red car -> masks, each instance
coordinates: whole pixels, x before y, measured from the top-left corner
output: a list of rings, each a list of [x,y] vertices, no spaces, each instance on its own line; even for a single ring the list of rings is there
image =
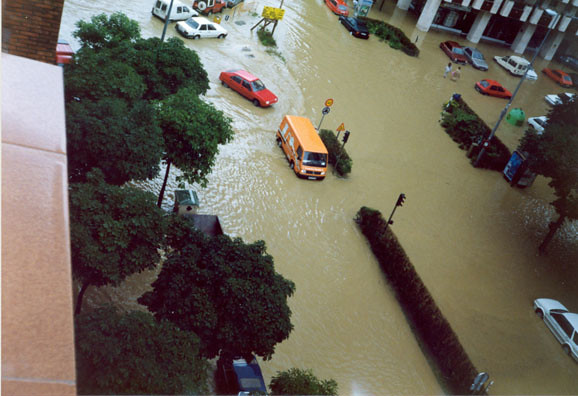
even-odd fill
[[[56,51],[56,62],[59,66],[70,63],[74,52],[72,48],[68,42],[64,40],[58,40]]]
[[[467,58],[465,55],[464,50],[457,42],[451,41],[446,41],[441,43],[440,42],[440,47],[453,62],[465,65],[467,64]]]
[[[572,78],[566,73],[561,70],[556,70],[548,68],[545,68],[541,71],[560,85],[566,87],[571,87],[573,84]]]
[[[329,7],[332,12],[338,15],[348,16],[349,15],[349,11],[346,3],[342,0],[325,0],[326,5]]]
[[[492,80],[487,80],[485,79],[480,81],[475,84],[475,89],[479,92],[484,95],[488,95],[503,98],[509,99],[512,97],[512,93],[502,86],[499,82]]]
[[[193,2],[193,8],[202,14],[206,15],[210,15],[214,13],[221,12],[226,6],[226,2],[223,0],[199,0]]]
[[[277,102],[278,100],[277,96],[267,89],[263,83],[259,79],[248,72],[243,70],[229,70],[220,73],[219,79],[221,80],[223,86],[231,88],[252,101],[255,106],[267,107]]]

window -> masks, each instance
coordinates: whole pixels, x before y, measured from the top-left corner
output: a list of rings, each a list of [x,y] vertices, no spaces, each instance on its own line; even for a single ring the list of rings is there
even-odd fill
[[[190,12],[188,8],[183,6],[182,9],[183,7],[183,12],[189,13]]]
[[[216,31],[216,29],[214,25],[208,25],[208,30],[212,31]]]
[[[486,80],[482,80],[480,83],[481,86],[485,88],[486,88],[490,85],[489,84]]]
[[[259,80],[256,80],[251,83],[252,85],[253,91],[257,92],[260,91],[261,91],[266,88],[265,87],[263,83]]]
[[[193,28],[195,31],[199,26],[199,24],[192,19],[190,19],[186,21],[186,24]]]
[[[570,338],[574,330],[572,326],[565,317],[561,314],[554,313],[552,316],[560,326],[565,333]]]
[[[303,159],[302,158],[303,151],[300,145],[297,149],[297,159],[299,160]]]
[[[155,6],[156,8],[160,8],[161,6],[161,2],[159,1],[157,1]]]
[[[240,77],[236,76],[232,76],[231,79],[235,82],[239,84],[241,83],[242,79]]]
[[[578,331],[575,331],[574,334],[573,338],[573,342],[578,345]]]
[[[496,87],[496,90],[499,92],[504,92],[504,89],[501,87]]]
[[[180,6],[178,7],[177,8],[177,13],[182,13],[182,7]]]
[[[251,91],[251,87],[249,83],[243,80],[242,83],[243,87],[247,89],[249,91]]]
[[[285,135],[285,139],[287,139],[286,133],[288,129],[288,123],[286,123],[283,127],[282,131],[281,132],[282,137],[284,135]]]
[[[167,4],[163,4],[161,8],[162,11],[166,11],[167,9]]]
[[[207,30],[207,25],[201,25],[200,29],[198,30],[205,31]]]
[[[553,74],[557,77],[561,77],[561,74],[559,72],[555,71],[553,71]]]
[[[303,161],[303,165],[315,166],[319,166],[324,167],[326,166],[327,156],[327,155],[323,153],[305,152],[305,155]]]

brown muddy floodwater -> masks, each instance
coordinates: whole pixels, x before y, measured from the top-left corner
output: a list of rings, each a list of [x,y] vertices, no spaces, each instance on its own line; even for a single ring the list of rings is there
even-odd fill
[[[296,283],[297,293],[290,300],[295,328],[289,339],[279,345],[272,360],[261,364],[267,384],[275,373],[292,367],[311,368],[319,378],[335,378],[343,395],[440,394],[444,392],[417,343],[372,253],[352,219],[361,206],[371,206],[388,216],[399,193],[407,194],[406,204],[396,212],[394,230],[423,279],[459,337],[476,367],[494,379],[493,394],[578,394],[578,365],[562,353],[561,347],[532,310],[533,298],[548,297],[562,301],[570,310],[578,311],[578,243],[576,223],[565,225],[553,242],[547,256],[536,256],[536,249],[555,213],[549,204],[553,196],[546,180],[539,177],[530,189],[511,189],[498,172],[473,169],[464,155],[438,125],[442,104],[456,91],[493,127],[506,101],[479,95],[472,87],[479,78],[496,78],[513,91],[518,81],[491,62],[487,74],[465,66],[457,84],[441,77],[448,59],[438,48],[439,42],[455,37],[447,33],[417,31],[415,18],[387,3],[382,12],[374,10],[370,16],[399,26],[421,49],[420,57],[412,58],[372,37],[367,41],[352,39],[320,0],[285,2],[286,15],[275,33],[281,57],[267,53],[251,30],[264,5],[279,6],[277,1],[247,1],[238,8],[224,12],[231,18],[222,25],[230,31],[226,40],[186,40],[186,45],[198,52],[209,75],[211,87],[206,99],[231,117],[236,134],[234,141],[222,147],[207,188],[194,187],[201,197],[200,213],[219,214],[226,233],[248,241],[265,240],[279,272]],[[334,104],[322,127],[335,129],[342,121],[352,134],[346,147],[353,159],[353,173],[344,180],[330,174],[322,183],[296,179],[275,142],[274,133],[285,113],[310,117],[317,126],[325,99],[334,98]],[[139,22],[144,36],[160,36],[163,24],[149,14],[154,0],[116,1],[66,0],[60,36],[73,42],[74,23],[99,13],[121,11]],[[219,84],[218,72],[232,68],[245,68],[260,77],[281,100],[273,108],[260,109]],[[90,289],[86,296],[89,305],[111,300],[137,307],[135,300],[156,277],[153,272],[136,275],[120,288]],[[548,110],[542,96],[560,91],[557,85],[540,75],[537,82],[525,82],[512,107],[523,107],[528,117],[542,115]],[[496,134],[513,150],[524,130],[503,122]],[[509,53],[509,49],[483,43],[478,46],[488,58]],[[156,193],[160,187],[161,178],[145,186]],[[534,69],[539,70],[549,63],[538,58]],[[167,31],[168,36],[177,35],[172,24]],[[168,191],[176,189],[174,176]],[[164,205],[173,204],[170,193]]]

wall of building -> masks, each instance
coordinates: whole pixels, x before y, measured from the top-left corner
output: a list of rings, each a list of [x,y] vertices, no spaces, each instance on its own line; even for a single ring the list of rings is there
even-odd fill
[[[64,0],[2,0],[2,51],[12,54],[48,63],[55,64],[55,53],[57,44],[63,5]]]

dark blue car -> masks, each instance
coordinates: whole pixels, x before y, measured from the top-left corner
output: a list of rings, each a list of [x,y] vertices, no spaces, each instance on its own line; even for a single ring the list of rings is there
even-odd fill
[[[568,66],[573,69],[573,70],[578,71],[578,59],[572,56],[568,55],[563,55],[559,57],[560,64],[561,63],[562,63]]]
[[[255,357],[251,356],[248,363],[244,358],[238,357],[222,356],[217,363],[220,386],[220,393],[228,393],[247,392],[248,394],[259,393],[265,394],[267,391],[260,367]]]
[[[369,31],[364,21],[356,18],[350,17],[340,16],[339,19],[340,23],[349,31],[351,35],[358,38],[367,39],[369,38]]]

